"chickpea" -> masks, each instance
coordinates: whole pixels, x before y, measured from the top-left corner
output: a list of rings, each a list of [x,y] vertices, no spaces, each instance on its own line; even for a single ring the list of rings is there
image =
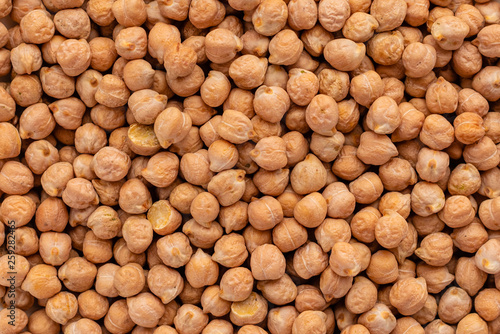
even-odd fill
[[[117,297],[119,294],[118,290],[114,286],[114,277],[120,268],[118,265],[110,263],[106,263],[98,269],[96,277],[95,286],[96,291],[99,295],[110,298]]]
[[[267,58],[259,58],[253,55],[243,55],[243,56],[236,58],[231,64],[229,68],[229,75],[237,86],[242,89],[251,89],[256,88],[264,83],[266,73],[268,66],[268,62]],[[281,0],[270,0],[273,1],[283,1]]]
[[[438,308],[438,314],[440,318],[450,324],[456,324],[465,316],[470,312],[472,305],[472,300],[463,289],[455,287],[450,287],[442,296],[439,303]]]
[[[376,287],[369,279],[362,277],[356,277],[355,281],[352,287],[349,291],[345,298],[345,304],[347,309],[351,312],[355,314],[360,314],[368,311],[374,307],[377,301],[377,291]]]
[[[341,71],[351,71],[356,69],[360,65],[364,58],[366,53],[366,48],[364,44],[355,42],[348,39],[336,39],[328,42],[324,47],[323,53],[326,60],[334,69]],[[350,57],[346,57],[348,53]]]
[[[361,43],[367,42],[373,35],[376,29],[378,29],[379,25],[378,21],[371,15],[363,12],[355,12],[347,19],[342,29],[343,35],[347,38],[356,42]]]
[[[349,92],[356,102],[363,106],[368,107],[377,99],[382,96],[384,89],[384,85],[382,80],[377,72],[373,71],[368,71],[364,73],[354,77],[351,82],[350,90]]]
[[[405,49],[402,56],[403,64],[405,68],[405,72],[407,76],[419,78],[419,77],[423,77],[430,73],[434,67],[436,63],[437,56],[436,51],[433,46],[427,44],[423,44],[419,42],[415,42],[408,45]]]
[[[19,162],[13,161],[7,161],[2,167],[0,173],[0,190],[5,193],[11,195],[23,195],[29,192],[34,185],[34,177],[30,169],[23,164]]]
[[[203,309],[204,313],[209,313],[217,317],[222,317],[230,312],[231,302],[227,301],[223,299],[219,296],[220,288],[216,284],[205,289],[201,297],[201,302]]]
[[[197,334],[201,333],[203,329],[208,325],[209,319],[208,315],[204,314],[200,308],[194,305],[190,304],[184,304],[178,309],[177,314],[174,319],[174,323],[177,330],[180,334],[185,334],[190,333]]]
[[[144,292],[135,296],[127,298],[127,303],[128,311],[129,315],[133,322],[140,326],[148,328],[154,327],[157,325],[165,310],[164,306],[159,298],[148,292]]]
[[[404,51],[404,40],[403,36],[400,31],[394,31],[382,32],[375,35],[368,41],[366,49],[367,49],[367,54],[372,58],[375,63],[386,66],[394,65],[398,63],[401,59]]]
[[[96,321],[104,317],[109,309],[109,303],[107,299],[103,296],[99,294],[94,290],[88,290],[83,292],[77,297],[79,313],[85,318],[88,318]]]
[[[107,330],[111,332],[129,332],[134,328],[135,324],[130,317],[128,312],[127,301],[123,299],[115,301],[110,307],[104,319],[104,325]]]
[[[285,269],[285,259],[279,248],[274,245],[270,244],[264,244],[255,248],[255,249],[252,253],[250,265],[252,272],[253,277],[257,280],[271,280],[278,279],[284,275]]]
[[[26,43],[41,44],[48,42],[53,36],[55,32],[55,27],[54,23],[49,16],[49,13],[44,10],[40,8],[29,11],[24,15],[20,21],[20,29],[22,38]]]
[[[475,262],[477,267],[483,271],[489,274],[497,274],[500,270],[500,263],[498,255],[498,249],[500,245],[499,239],[490,239],[480,247],[475,256]]]

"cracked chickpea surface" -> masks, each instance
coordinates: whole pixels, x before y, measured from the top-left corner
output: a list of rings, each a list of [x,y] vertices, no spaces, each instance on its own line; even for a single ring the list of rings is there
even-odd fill
[[[0,0],[0,268],[0,298],[3,305],[15,304],[16,327],[7,327],[6,311],[0,312],[0,334],[104,333],[205,334],[300,334],[497,333],[500,329],[500,243],[500,171],[499,62],[500,4],[492,0],[88,0]],[[15,297],[9,295],[8,262],[11,240],[15,238]]]

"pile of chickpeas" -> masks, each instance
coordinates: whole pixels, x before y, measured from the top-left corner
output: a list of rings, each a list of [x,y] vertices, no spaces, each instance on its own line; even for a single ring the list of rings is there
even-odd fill
[[[0,334],[267,334],[500,334],[500,7],[500,1],[479,0],[0,0],[0,78],[0,268]]]

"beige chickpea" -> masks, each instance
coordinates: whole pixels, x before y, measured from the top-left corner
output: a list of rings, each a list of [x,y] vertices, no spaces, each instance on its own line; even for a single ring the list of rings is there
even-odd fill
[[[260,139],[257,143],[255,147],[250,153],[251,158],[262,168],[271,171],[277,170],[283,168],[287,165],[286,146],[285,141],[281,138],[277,136],[271,136]]]
[[[201,298],[201,303],[204,313],[209,313],[217,317],[222,317],[230,312],[231,302],[227,301],[223,299],[219,296],[220,288],[217,284],[212,286],[208,287],[203,291]]]
[[[356,69],[360,65],[364,58],[366,53],[366,46],[361,43],[356,43],[348,39],[336,39],[328,42],[325,46],[323,51],[326,61],[335,69],[341,71],[351,71]]]
[[[350,15],[350,8],[349,4],[347,0],[327,0],[325,1],[321,1],[318,7],[318,20],[323,28],[330,32],[335,32],[341,30],[346,22]]]
[[[87,227],[91,228],[96,236],[101,239],[111,239],[117,236],[120,231],[122,225],[117,212],[110,207],[106,206],[99,206],[88,218],[87,223]]]
[[[433,332],[446,334],[450,333],[455,333],[455,329],[452,327],[448,325],[441,320],[437,319],[428,324],[425,328],[425,334],[433,333]]]
[[[21,150],[21,139],[18,130],[11,124],[3,121],[0,125],[0,136],[2,143],[6,143],[0,146],[0,157],[3,159],[13,158],[19,155]]]
[[[112,8],[112,12],[118,23],[126,27],[130,27],[139,26],[143,24],[146,20],[147,16],[146,8],[146,4],[141,0],[125,1],[120,0],[113,3]]]
[[[379,134],[371,131],[367,131],[362,133],[360,139],[359,147],[356,153],[357,157],[365,164],[382,165],[389,161],[393,157],[397,156],[398,152],[396,146],[392,142],[389,137],[383,134]],[[399,114],[398,110],[394,111]]]
[[[478,221],[474,218],[473,222],[466,226],[460,228],[456,228],[451,235],[455,246],[462,250],[466,252],[474,253],[486,242],[488,237],[485,229],[483,225]]]
[[[231,205],[235,203],[240,199],[243,194],[245,190],[245,185],[244,178],[245,172],[242,170],[227,170],[219,173],[212,178],[208,184],[207,190],[214,195],[222,206],[227,206]]]
[[[291,65],[296,63],[299,59],[302,53],[303,49],[303,44],[294,31],[289,29],[286,29],[281,31],[272,38],[269,44],[269,54],[270,52],[269,63],[277,65]]]
[[[377,289],[375,285],[368,279],[363,277],[356,277],[355,281],[352,287],[349,291],[345,298],[345,305],[347,309],[351,312],[355,314],[361,314],[368,311],[374,307],[377,301]]]
[[[379,27],[377,30],[378,32],[389,31],[394,29],[402,24],[405,18],[407,9],[404,2],[395,0],[393,1],[381,1],[377,0],[372,3],[370,10],[370,14],[376,18],[379,23]]]
[[[392,98],[399,104],[403,101],[405,88],[405,84],[401,81],[396,78],[392,77],[383,77],[382,81],[384,85],[384,89],[383,96],[391,97]],[[402,102],[405,103],[407,102]]]
[[[390,301],[392,305],[396,307],[401,314],[406,315],[412,315],[419,311],[424,305],[427,298],[427,290],[426,279],[419,277],[421,278],[405,278],[396,282],[391,289],[390,294]]]
[[[322,165],[321,161],[317,157],[312,154],[308,154],[304,160],[296,164],[291,173],[290,179],[293,189],[297,194],[304,195],[321,189],[326,183],[326,171]]]
[[[159,141],[154,131],[153,126],[149,125],[144,125],[135,123],[128,127],[126,142],[132,152],[138,154],[148,156],[156,154],[161,148]]]
[[[191,184],[186,182],[187,183],[182,183],[174,188],[169,196],[169,200],[173,207],[180,212],[185,214],[189,214],[190,210],[190,206],[192,201],[202,190],[202,189]]]
[[[424,147],[418,154],[418,158],[416,166],[416,169],[420,177],[424,180],[430,182],[437,182],[445,177],[449,163],[449,156],[444,152],[432,150]]]
[[[230,268],[239,266],[243,264],[248,256],[248,253],[246,249],[245,242],[244,238],[241,235],[234,233],[222,236],[215,244],[214,253],[211,258],[218,263],[226,267],[230,267]]]
[[[212,62],[218,64],[222,64],[231,61],[235,57],[238,52],[242,50],[243,45],[239,37],[235,35],[232,31],[227,29],[219,28],[214,30],[213,30],[206,35],[205,42],[205,50],[207,58]]]
[[[76,297],[72,293],[66,292],[61,292],[48,299],[45,310],[48,316],[54,321],[60,324],[64,325],[72,318],[76,315],[78,309],[78,305]]]
[[[298,276],[304,279],[308,279],[312,277],[321,274],[325,270],[328,265],[328,256],[318,244],[313,242],[308,242],[299,248],[294,252],[293,261],[293,267]]]
[[[389,249],[398,247],[408,233],[408,224],[404,218],[397,212],[392,210],[387,209],[383,213],[382,217],[379,218],[375,226],[375,237],[378,243],[383,247]]]
[[[362,161],[357,157],[357,148],[353,146],[346,144],[341,150],[337,158],[332,165],[332,172],[337,176],[344,179],[352,181],[362,174],[365,171],[366,167]]]
[[[216,219],[219,213],[219,204],[215,196],[207,192],[202,192],[195,197],[191,203],[190,212],[194,219],[200,224],[207,227]]]
[[[476,295],[478,291],[482,288],[487,279],[488,274],[481,270],[475,263],[475,257],[463,257],[458,259],[455,270],[455,279],[458,285],[463,289],[471,296]]]
[[[215,0],[211,0],[210,2],[204,2],[197,0],[191,2],[190,6],[189,15],[189,20],[195,28],[199,29],[203,29],[220,24],[223,20],[226,13],[224,5],[220,2]]]
[[[401,115],[401,123],[399,127],[395,130],[391,136],[391,140],[399,142],[399,141],[410,140],[416,138],[419,134],[423,125],[425,119],[425,115],[420,111],[413,106],[413,104],[407,102],[399,103],[399,111]]]
[[[405,72],[407,76],[419,78],[419,77],[423,77],[432,71],[436,63],[437,56],[436,51],[432,45],[424,44],[419,42],[415,42],[408,45],[405,49],[402,56],[403,64],[405,68]]]
[[[279,248],[274,245],[270,244],[264,244],[259,246],[252,252],[250,264],[250,269],[251,267],[253,277],[257,280],[269,280],[278,279],[284,275],[285,269],[285,259]]]
[[[92,287],[97,273],[97,269],[95,265],[89,262],[85,259],[81,257],[75,257],[69,259],[59,268],[58,272],[58,276],[63,282],[66,288],[68,288],[70,291],[81,292],[88,290]]]
[[[126,63],[123,69],[123,73],[122,77],[124,82],[128,89],[132,91],[139,91],[144,89],[148,89],[153,87],[155,79],[155,71],[149,63],[143,59],[133,59]]]
[[[151,223],[147,219],[134,216],[130,216],[125,222],[122,227],[122,233],[125,240],[129,249],[134,253],[139,254],[144,252],[150,245],[152,241],[153,237],[153,229]]]
[[[129,332],[134,328],[135,324],[130,317],[128,312],[127,303],[125,299],[115,301],[110,307],[104,319],[104,325],[107,330],[113,332]]]
[[[209,319],[208,315],[204,314],[201,308],[191,304],[183,304],[178,310],[176,315],[174,319],[174,323],[177,330],[180,334],[185,334],[190,333],[197,334],[201,333],[208,323]]]
[[[254,279],[251,272],[247,269],[242,267],[237,267],[227,270],[222,276],[220,283],[220,287],[219,296],[223,299],[232,302],[238,302],[246,300],[251,294],[254,282]]]
[[[115,46],[117,54],[125,59],[130,60],[142,58],[146,55],[147,51],[147,36],[146,32],[143,28],[139,27],[130,27],[122,29],[116,36],[115,39]]]
[[[176,232],[159,239],[157,243],[157,251],[159,256],[165,265],[170,266],[168,267],[178,268],[185,265],[189,260],[193,252],[188,239],[187,236],[180,232]]]
[[[91,49],[87,41],[83,39],[68,39],[61,43],[57,51],[56,55],[58,64],[60,65],[64,73],[69,76],[77,76],[83,73],[90,66],[91,62]]]
[[[386,96],[382,96],[377,98],[370,107],[368,112],[366,116],[366,123],[369,129],[373,131],[378,134],[389,134],[394,132],[401,124],[401,114],[398,107],[397,103],[390,97]]]
[[[477,38],[473,42],[474,45],[478,47],[480,53],[485,56],[490,57],[495,57],[498,53],[498,49],[490,42],[492,38],[498,30],[499,24],[495,24],[482,28],[477,34]],[[480,18],[472,17],[473,10],[475,9],[471,9],[471,18],[476,19]],[[475,31],[478,31],[477,27]],[[472,7],[471,5],[467,7]],[[485,19],[482,17],[480,19]],[[471,27],[471,31],[473,30]]]
[[[127,298],[128,313],[133,322],[139,326],[149,328],[154,327],[157,325],[165,310],[163,303],[154,295],[148,292],[144,292],[135,296]]]
[[[400,31],[395,30],[395,31],[382,32],[375,35],[367,42],[367,48],[366,46],[367,53],[373,60],[377,64],[388,66],[397,64],[401,59],[403,54],[404,48],[404,40],[403,36]]]
[[[495,83],[498,79],[499,71],[497,71],[496,67],[492,66],[486,66],[473,78],[472,87],[481,94],[489,101],[494,101],[498,98],[499,94],[498,90]]]
[[[0,88],[0,100],[2,104],[0,108],[0,121],[5,122],[11,120],[15,115],[15,103],[14,99],[10,96],[9,92],[4,88]]]
[[[109,38],[103,37],[97,37],[88,42],[92,53],[92,57],[90,66],[94,69],[100,71],[106,71],[110,69],[117,58],[117,54],[115,44],[113,40]]]
[[[225,232],[229,233],[234,230],[239,230],[243,229],[246,225],[248,221],[247,209],[248,205],[247,202],[239,201],[228,207],[221,207],[219,215],[219,221],[221,225],[225,228]],[[250,187],[247,185],[246,190]]]
[[[272,232],[273,239],[273,243],[283,252],[288,252],[296,249],[304,244],[307,240],[307,230],[293,218],[284,218],[279,224],[275,226]]]
[[[242,89],[252,89],[258,87],[264,83],[268,66],[268,62],[267,58],[259,58],[253,55],[243,55],[243,56],[236,58],[231,64],[229,68],[229,75],[237,86]]]
[[[226,141],[221,139],[222,140],[217,140],[210,144],[208,151],[208,156],[210,163],[210,170],[214,172],[220,172],[224,170],[230,169],[236,165],[238,161],[239,155],[238,150],[235,145]]]
[[[129,263],[119,268],[113,276],[113,285],[116,290],[120,296],[125,298],[130,297],[136,295],[141,292],[145,284],[146,280],[144,273],[144,271],[140,265],[136,263]]]
[[[377,72],[373,71],[368,71],[364,73],[354,77],[351,81],[351,86],[349,92],[356,102],[363,106],[368,107],[377,99],[383,95],[384,91],[384,85],[380,76]]]
[[[421,141],[432,149],[436,150],[440,150],[444,149],[448,147],[453,143],[454,137],[454,128],[447,119],[440,115],[433,114],[426,117],[423,124],[419,137]]]
[[[497,210],[498,205],[499,201],[495,198],[489,199],[482,202],[479,208],[479,216],[484,226],[490,229],[494,230],[498,230],[498,224],[496,220]]]
[[[427,264],[435,266],[441,266],[445,265],[450,261],[453,254],[453,242],[450,236],[444,233],[436,232],[428,235],[421,241],[420,247],[415,250],[415,254],[427,263]]]
[[[60,332],[60,325],[48,317],[44,309],[41,309],[34,312],[29,316],[28,323],[28,328],[30,332],[35,334],[44,333],[55,334]]]
[[[114,277],[116,273],[120,268],[118,265],[110,263],[106,263],[98,269],[95,284],[95,288],[97,293],[102,296],[107,297],[113,298],[118,296],[119,294],[118,290],[114,286]]]
[[[362,242],[371,242],[375,240],[375,227],[378,220],[381,216],[380,212],[376,209],[371,207],[367,207],[362,209],[353,216],[350,225],[352,235],[358,240]]]
[[[1,219],[6,225],[13,223],[16,228],[22,227],[30,222],[35,214],[36,209],[36,203],[30,198],[27,196],[13,195],[5,198],[0,206],[0,211]]]
[[[329,217],[336,218],[346,218],[351,215],[354,211],[355,207],[355,198],[353,194],[349,191],[346,185],[340,182],[335,182],[328,185],[324,190],[322,194],[326,201],[327,205],[327,213]],[[340,205],[336,204],[343,203]]]
[[[272,36],[279,32],[286,25],[288,17],[288,10],[287,5],[284,1],[280,0],[264,0],[259,4],[255,10],[252,15],[252,22],[255,29],[259,34],[266,36]]]
[[[185,272],[186,278],[190,285],[196,288],[200,288],[206,286],[213,285],[217,281],[219,270],[218,264],[212,260],[211,256],[206,253],[200,248],[193,255],[187,264],[186,263]]]
[[[216,107],[222,105],[229,95],[231,89],[229,80],[223,73],[216,71],[210,71],[205,81],[200,88],[200,93],[204,103],[211,107]]]
[[[130,263],[137,263],[143,266],[146,260],[146,256],[144,253],[140,254],[137,254],[130,251],[124,238],[120,238],[113,246],[113,256],[115,261],[120,265],[124,265]]]
[[[333,69],[323,69],[318,73],[319,85],[319,91],[321,94],[325,94],[333,98],[336,102],[340,102],[346,97],[349,92],[350,83],[349,80],[349,76],[346,72],[337,71]]]
[[[436,19],[432,25],[431,29],[431,33],[434,38],[437,42],[440,47],[446,50],[456,50],[462,45],[464,38],[466,38],[469,33],[470,29],[466,22],[459,17],[452,16],[445,15],[447,16],[442,16]]]
[[[38,103],[30,106],[24,110],[19,119],[19,132],[21,139],[41,139],[47,137],[52,131],[55,127],[56,123],[46,104],[42,103]],[[45,125],[42,127],[39,125],[41,124]]]
[[[83,254],[86,259],[93,263],[104,263],[109,261],[113,255],[112,250],[112,244],[111,240],[107,240],[96,237],[92,231],[88,231],[85,235],[83,245]]]
[[[330,268],[338,275],[344,277],[353,277],[357,275],[361,270],[360,259],[357,254],[357,250],[350,244],[346,242],[340,241],[334,244],[332,248],[329,260]]]
[[[94,155],[91,167],[96,175],[101,179],[105,181],[118,181],[124,178],[127,174],[131,165],[131,161],[129,156],[124,152],[112,147],[103,147]]]
[[[252,125],[253,127],[254,133],[251,133],[254,135],[251,139],[256,142],[266,137],[273,136],[281,136],[284,130],[280,123],[273,123],[263,120],[260,116],[256,115],[251,120]]]
[[[74,178],[67,181],[66,186],[62,185],[62,198],[65,204],[72,208],[79,209],[83,209],[87,208],[92,205],[95,205],[99,203],[99,199],[97,194],[92,184],[88,180],[81,178]],[[47,173],[47,171],[43,174]]]
[[[125,84],[117,75],[108,74],[103,77],[99,83],[95,94],[95,98],[97,102],[111,108],[121,107],[127,103],[130,93]]]
[[[397,324],[396,319],[390,309],[385,305],[381,303],[377,303],[374,307],[367,312],[362,314],[358,320],[359,324],[363,325],[372,333],[380,333],[391,332],[395,328]]]
[[[74,130],[78,129],[81,125],[86,109],[85,105],[82,101],[74,97],[64,98],[65,99],[58,100],[48,105],[48,108],[51,110],[56,123],[65,129],[70,130]]]
[[[318,10],[314,1],[308,0],[295,0],[288,3],[288,23],[292,29],[296,31],[309,29],[313,28],[316,23],[318,16]]]
[[[78,77],[76,81],[76,90],[81,100],[88,107],[92,107],[98,103],[95,99],[95,93],[97,89],[99,83],[102,78],[103,77],[101,73],[94,70],[87,70]]]
[[[324,136],[330,136],[336,134],[336,126],[338,122],[338,107],[336,102],[331,96],[320,94],[314,97],[309,104],[306,110],[305,117],[307,123],[314,132]]]
[[[28,316],[22,309],[15,307],[9,308],[3,308],[0,312],[0,324],[2,324],[2,331],[7,334],[21,333],[23,329],[27,326],[28,322]],[[16,320],[12,320],[13,317]]]
[[[349,191],[353,194],[356,199],[356,202],[364,204],[368,204],[374,202],[378,198],[379,198],[383,190],[383,185],[379,176],[372,172],[368,172],[363,174],[355,180],[349,184]],[[367,188],[368,186],[372,189]]]
[[[474,90],[470,88],[466,88],[461,90],[458,94],[458,106],[456,112],[459,115],[466,112],[472,112],[477,114],[482,117],[486,116],[489,109],[488,105],[488,101],[480,94]]]
[[[41,299],[49,298],[53,296],[58,293],[61,289],[61,283],[57,277],[57,269],[52,266],[44,264],[39,264],[32,267],[29,271],[21,286],[22,290],[28,292],[36,298]]]
[[[446,291],[441,297],[438,307],[438,314],[440,319],[450,324],[456,324],[465,316],[470,312],[472,305],[472,300],[463,289],[455,287],[449,287]]]
[[[255,93],[255,96],[253,102],[253,107],[256,114],[266,121],[273,123],[279,122],[288,110],[290,107],[290,99],[287,93],[283,88],[275,86],[268,86],[264,85],[259,87]]]
[[[490,239],[480,247],[475,256],[475,262],[477,267],[483,271],[489,274],[497,274],[500,270],[500,263],[498,254],[498,250],[500,246],[500,239]]]
[[[476,313],[472,313],[465,316],[458,324],[457,328],[456,333],[466,333],[472,331],[479,333],[489,333],[488,326],[486,322]]]
[[[40,8],[41,9],[30,10],[20,21],[20,27],[22,38],[26,43],[41,44],[48,42],[53,36],[55,32],[55,27],[53,22],[50,17],[48,12]]]
[[[34,104],[39,102],[42,96],[42,87],[40,79],[35,75],[18,75],[11,81],[10,88],[10,92],[12,97],[18,105],[23,107],[27,107]]]
[[[18,74],[30,74],[40,69],[42,64],[42,58],[40,50],[37,46],[33,44],[29,44],[21,43],[20,45],[12,49],[10,54],[12,65],[13,70]]]
[[[1,169],[0,176],[0,190],[5,193],[11,195],[23,195],[29,192],[34,185],[34,177],[30,169],[23,164],[19,162],[15,161],[8,161],[4,163]],[[23,212],[19,214],[23,217]]]
[[[94,290],[88,290],[83,292],[79,295],[77,299],[79,308],[79,312],[84,318],[88,318],[96,321],[104,317],[109,309],[109,303],[107,299],[103,296],[99,294]]]
[[[164,148],[168,148],[172,144],[177,143],[186,137],[192,125],[191,119],[189,115],[180,111],[178,108],[170,107],[160,113],[156,119],[154,125],[154,130],[160,144]]]
[[[460,76],[464,78],[469,78],[473,76],[477,73],[482,69],[482,56],[478,50],[478,48],[471,43],[466,41],[462,45],[461,47],[453,52],[452,65],[455,72]]]
[[[54,266],[59,266],[63,264],[69,258],[71,249],[71,238],[68,234],[64,233],[50,232],[45,232],[40,235],[39,246],[40,250],[40,255],[45,263],[50,264]]]
[[[128,105],[137,121],[142,124],[149,125],[153,124],[157,116],[166,108],[167,100],[168,99],[166,95],[160,94],[153,90],[149,89],[144,89],[135,92],[131,94],[128,101]]]
[[[368,278],[373,282],[377,284],[385,284],[393,282],[397,280],[399,274],[397,261],[395,257],[391,252],[384,250],[380,250],[373,254],[369,265],[366,271]]]
[[[326,301],[322,295],[321,291],[317,287],[310,285],[305,284],[297,286],[297,296],[295,302],[295,306],[298,312],[303,312],[309,310],[318,311],[322,309],[325,309],[326,305]]]
[[[30,264],[27,259],[23,256],[16,254],[4,254],[0,259],[0,266],[2,269],[3,274],[0,278],[0,285],[5,287],[9,290],[8,294],[13,293],[10,290],[21,287],[24,281],[29,273],[30,269]]]
[[[243,232],[243,238],[245,238],[245,243],[249,252],[251,253],[259,246],[272,243],[272,235],[270,230],[262,231],[256,229],[252,226],[247,226]]]
[[[312,193],[307,195],[304,198],[300,199],[294,208],[293,214],[295,219],[302,225],[308,228],[314,228],[318,226],[323,222],[326,217],[328,209],[328,205],[326,200],[321,194],[317,192]]]
[[[39,247],[38,242],[38,237],[35,229],[25,226],[26,227],[16,228],[14,235],[16,239],[16,253],[22,256],[29,256],[34,254],[38,252]],[[5,241],[5,226],[3,232],[4,236]]]
[[[363,12],[355,12],[346,20],[345,24],[342,29],[343,35],[347,38],[356,42],[361,43],[367,42],[373,35],[376,29],[378,29],[379,25],[378,21],[371,15]]]
[[[228,321],[220,319],[215,319],[211,321],[210,321],[206,327],[205,327],[201,333],[202,334],[206,334],[211,333],[215,331],[222,334],[229,334],[233,333],[233,325]],[[175,334],[173,331],[171,334]],[[166,332],[166,334],[170,333]]]
[[[481,171],[490,169],[498,165],[500,157],[494,149],[494,143],[489,137],[485,136],[476,143],[468,145],[464,148],[463,155],[465,162],[473,164],[477,169]]]
[[[438,213],[439,218],[449,226],[453,228],[458,228],[463,227],[471,223],[474,218],[475,210],[470,200],[466,197],[462,195],[455,195],[448,198],[445,203],[443,210]]]
[[[252,292],[248,298],[243,301],[238,302],[234,302],[231,306],[230,317],[232,323],[238,326],[242,326],[246,325],[257,324],[264,320],[267,314],[268,309],[268,305],[266,300],[262,296],[255,292]]]

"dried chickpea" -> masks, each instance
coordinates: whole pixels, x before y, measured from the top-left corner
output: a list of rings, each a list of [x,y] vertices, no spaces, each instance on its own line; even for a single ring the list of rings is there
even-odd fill
[[[268,310],[268,304],[265,298],[253,291],[248,298],[243,301],[237,302],[233,302],[231,306],[230,317],[231,322],[236,325],[241,326],[254,324],[258,324],[264,320],[265,320]]]
[[[107,299],[103,296],[99,294],[94,290],[88,290],[83,292],[77,297],[79,313],[85,318],[97,321],[105,316],[109,308],[109,303]]]
[[[116,301],[110,305],[109,309],[104,319],[104,325],[107,330],[111,332],[129,332],[134,328],[135,324],[130,317],[128,313],[127,303],[125,299],[121,299]]]
[[[190,245],[189,240],[186,235],[180,232],[176,232],[159,239],[157,243],[157,248],[158,256],[160,257],[164,264],[170,267],[177,268],[186,265],[192,255],[193,251]]]
[[[257,280],[269,280],[278,279],[284,275],[285,269],[285,259],[279,248],[274,245],[270,244],[264,244],[259,246],[252,252],[250,264],[250,269],[251,267],[253,277]]]
[[[472,305],[472,300],[464,290],[460,288],[454,287],[449,287],[441,297],[438,307],[438,312],[439,318],[447,323],[452,324],[456,324],[465,316],[470,312]]]
[[[350,93],[354,100],[361,105],[368,107],[377,99],[383,94],[384,89],[384,85],[380,77],[377,72],[373,71],[368,71],[364,73],[354,77],[351,81],[350,89]]]
[[[229,68],[229,75],[237,86],[242,89],[252,89],[258,87],[264,83],[268,66],[268,62],[267,58],[259,58],[253,55],[243,55],[243,56],[236,58],[231,64]],[[281,0],[269,0],[272,1],[283,1]]]
[[[186,265],[185,270],[185,275],[187,280],[192,287],[196,288],[200,288],[206,286],[213,285],[217,281],[219,270],[218,264],[213,260],[211,256],[206,253],[200,248],[193,255],[189,261]]]
[[[28,167],[21,163],[16,161],[6,161],[3,165],[0,171],[0,191],[10,195],[23,195],[29,192],[34,185],[34,177],[31,171]],[[23,212],[19,214],[24,215]]]
[[[431,29],[431,33],[434,38],[437,42],[440,47],[446,50],[456,50],[462,45],[464,38],[466,38],[469,33],[470,29],[466,22],[459,17],[449,15],[438,17],[433,23]]]
[[[382,32],[375,35],[367,42],[366,53],[372,58],[375,63],[386,66],[395,65],[401,60],[404,50],[404,38],[400,31],[395,30],[395,31]]]
[[[356,69],[360,65],[364,58],[366,53],[366,48],[364,44],[355,42],[348,39],[336,39],[328,42],[324,47],[323,51],[325,58],[330,65],[337,70],[342,71],[351,71]]]
[[[477,267],[483,271],[489,274],[497,274],[500,270],[500,260],[498,250],[500,247],[500,239],[490,239],[480,247],[475,256],[475,262]]]
[[[358,320],[359,324],[364,326],[372,333],[390,333],[395,327],[396,329],[397,322],[395,317],[389,308],[385,305],[381,303],[376,303],[374,307],[367,312],[362,314]]]
[[[419,138],[424,144],[435,150],[440,150],[444,149],[448,147],[453,143],[454,137],[454,128],[446,118],[440,115],[433,114],[426,117],[423,124],[422,129],[420,133]]]
[[[419,42],[415,42],[408,45],[405,49],[403,53],[402,58],[403,64],[405,68],[405,72],[407,76],[418,78],[423,77],[430,73],[435,66],[437,57],[436,51],[433,46],[427,44],[423,44]]]
[[[55,27],[54,23],[51,19],[48,12],[42,9],[33,9],[35,10],[28,11],[26,15],[24,15],[20,21],[20,29],[22,38],[26,43],[41,44],[48,42],[53,36],[55,32]]]

